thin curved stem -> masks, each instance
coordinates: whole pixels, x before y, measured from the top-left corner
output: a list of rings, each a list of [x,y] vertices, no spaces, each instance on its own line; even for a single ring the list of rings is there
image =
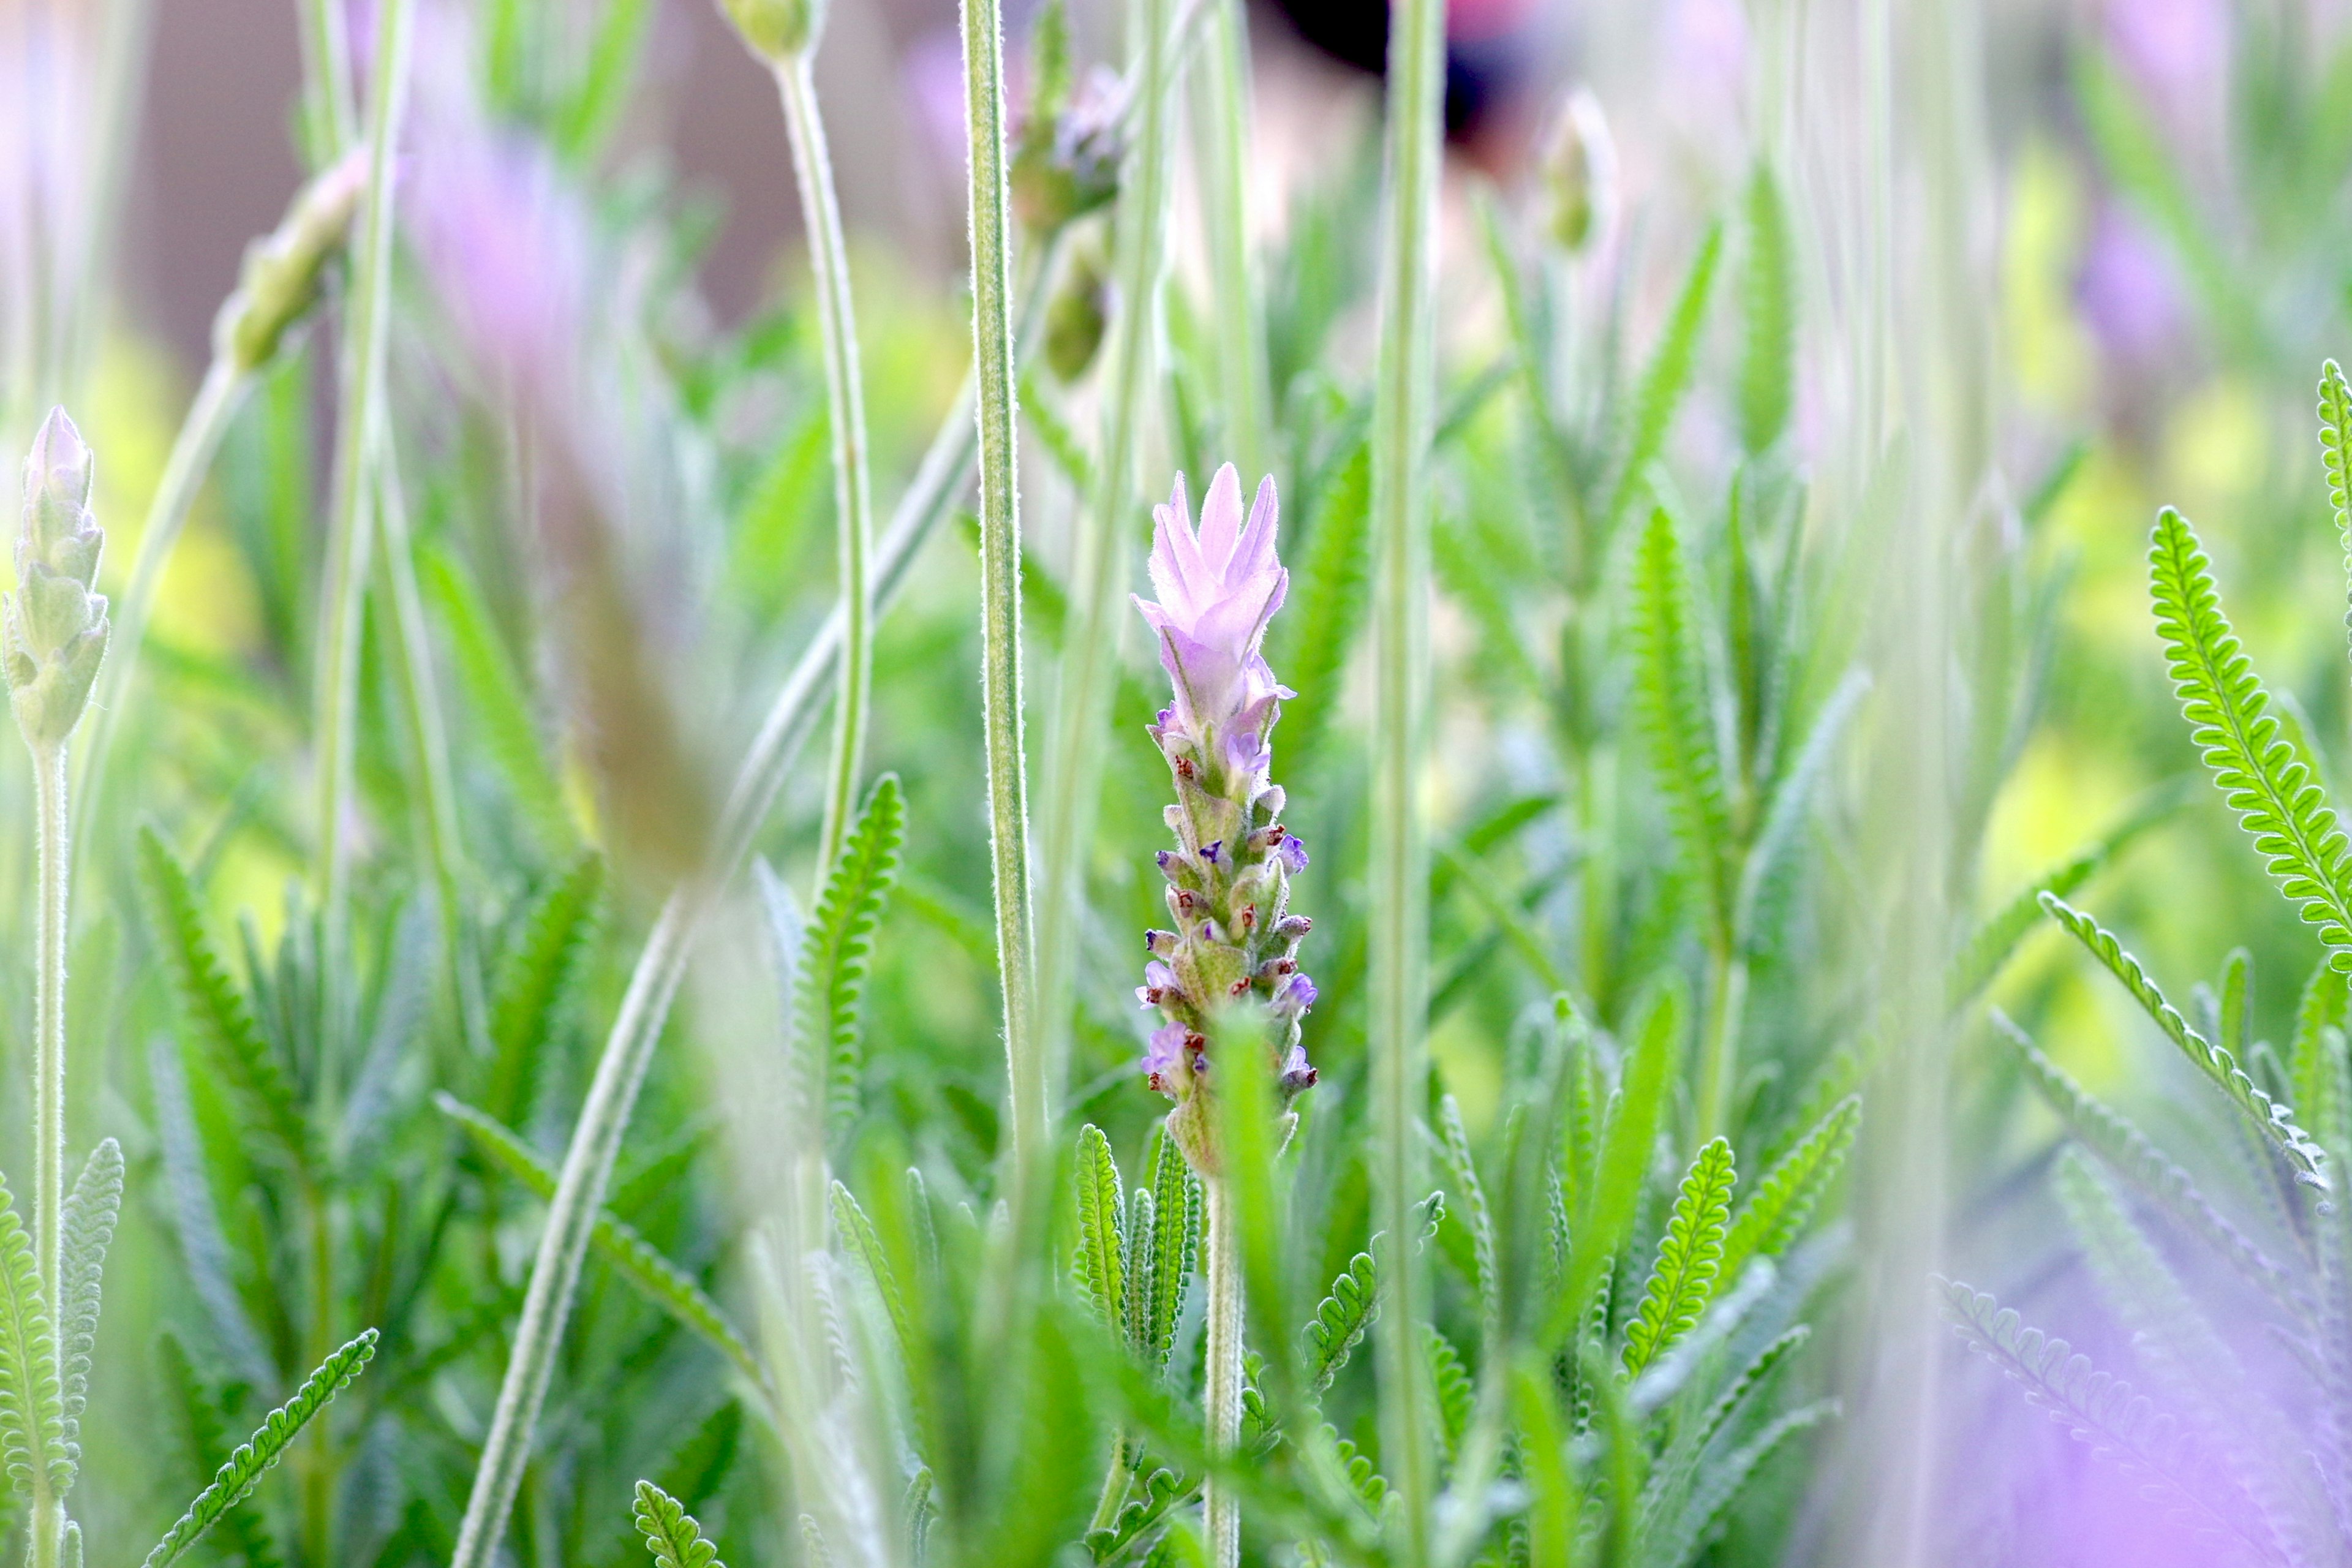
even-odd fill
[[[1381,334],[1372,439],[1372,509],[1375,562],[1370,889],[1371,1055],[1381,1208],[1392,1244],[1382,1277],[1384,1302],[1376,1347],[1381,1394],[1383,1464],[1399,1496],[1393,1560],[1412,1568],[1429,1562],[1433,1468],[1428,1436],[1429,1394],[1419,1339],[1424,1286],[1411,1246],[1412,1205],[1420,1193],[1417,1116],[1426,1074],[1426,905],[1428,837],[1423,785],[1429,710],[1426,620],[1430,549],[1424,471],[1433,423],[1434,283],[1443,58],[1443,0],[1404,0],[1396,9],[1391,49]]]
[[[370,480],[378,406],[383,395],[394,201],[392,163],[404,110],[413,0],[381,0],[369,131],[369,181],[352,250],[352,280],[346,318],[341,390],[316,687],[318,882],[324,920],[325,973],[331,991],[338,989],[348,950],[349,844],[343,829],[352,786],[360,635],[373,527]],[[320,1073],[321,1090],[331,1088],[331,1072]],[[331,1020],[341,1011],[331,1002]]]
[[[1243,1358],[1243,1297],[1236,1205],[1230,1179],[1219,1173],[1205,1180],[1207,1205],[1205,1286],[1204,1398],[1205,1436],[1212,1457],[1229,1457],[1238,1441],[1242,1411]],[[1230,1484],[1212,1474],[1204,1485],[1204,1509],[1210,1568],[1234,1568],[1239,1561],[1240,1500]]]
[[[66,1052],[65,1004],[70,858],[66,747],[57,744],[32,747],[37,799],[37,892],[36,926],[35,1170],[34,1223],[37,1265],[45,1300],[60,1300]],[[46,1474],[38,1474],[32,1500],[32,1563],[37,1568],[57,1564],[65,1518],[61,1499],[53,1493]],[[65,1336],[52,1335],[53,1373],[62,1385],[65,1373]]]
[[[841,216],[812,68],[812,50],[801,50],[778,61],[775,69],[795,167],[803,223],[808,236],[830,415],[837,523],[837,553],[844,626],[831,769],[821,830],[815,875],[820,888],[838,856],[841,840],[855,812],[867,725],[871,669],[871,594],[869,569],[873,530],[866,426],[856,327]]]
[[[718,825],[707,875],[670,894],[638,958],[574,1129],[541,1237],[509,1362],[452,1561],[453,1568],[486,1568],[495,1554],[519,1489],[584,1256],[631,1112],[712,889],[725,886],[740,869],[821,711],[844,643],[845,614],[837,605],[795,665],[740,764]],[[944,421],[877,547],[874,584],[877,612],[890,605],[918,554],[971,476],[976,437],[973,389],[968,385]],[[1034,328],[1047,270],[1041,263],[1029,280],[1023,310],[1024,336]]]
[[[1268,468],[1267,437],[1273,426],[1262,300],[1250,254],[1247,173],[1253,141],[1247,24],[1241,0],[1212,0],[1198,132],[1202,209],[1214,297],[1210,313],[1215,327],[1227,447],[1246,487]]]
[[[1143,0],[1134,63],[1136,136],[1123,183],[1117,259],[1120,310],[1107,369],[1103,434],[1094,492],[1080,512],[1073,575],[1074,619],[1060,664],[1053,737],[1045,783],[1039,856],[1044,895],[1038,910],[1039,1027],[1050,1090],[1059,1090],[1068,1050],[1077,940],[1087,905],[1084,869],[1091,841],[1114,677],[1120,586],[1131,566],[1127,521],[1139,501],[1134,472],[1145,391],[1156,379],[1156,310],[1163,273],[1176,45],[1171,24],[1172,0]]]
[[[1025,1190],[1027,1169],[1042,1158],[1047,1123],[1045,1065],[1038,1043],[1034,983],[1025,767],[1022,735],[1021,559],[1017,487],[1017,390],[1013,340],[1002,19],[998,0],[963,0],[962,21],[970,163],[969,205],[977,398],[982,616],[982,689],[997,947],[1011,1095],[1010,1149],[1017,1190]]]

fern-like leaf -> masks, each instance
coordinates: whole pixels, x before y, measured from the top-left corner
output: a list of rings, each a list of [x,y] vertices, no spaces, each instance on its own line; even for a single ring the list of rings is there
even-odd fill
[[[1751,457],[1765,452],[1786,428],[1793,401],[1796,310],[1793,252],[1786,210],[1780,190],[1769,167],[1759,163],[1750,177],[1746,200],[1748,258],[1744,283],[1745,330],[1738,383],[1738,423],[1742,447]]]
[[[764,1392],[769,1386],[761,1364],[716,1301],[692,1279],[631,1226],[606,1210],[600,1209],[591,1234],[591,1246],[648,1300],[719,1352],[755,1388]],[[437,1108],[458,1125],[484,1155],[541,1201],[551,1200],[558,1184],[557,1173],[516,1133],[487,1114],[444,1093],[435,1096]]]
[[[1641,1304],[1628,1331],[1622,1363],[1627,1376],[1637,1375],[1697,1322],[1719,1279],[1736,1176],[1733,1151],[1727,1139],[1717,1137],[1703,1147],[1685,1173]]]
[[[2299,1317],[2308,1315],[2311,1304],[2299,1297],[2292,1276],[2216,1209],[2183,1169],[2169,1159],[2133,1123],[2081,1088],[2003,1014],[1995,1009],[1992,1017],[1997,1035],[2014,1051],[2028,1077],[2074,1138],[2180,1226],[2236,1268],[2239,1273]]]
[[[658,1568],[723,1568],[714,1545],[704,1537],[698,1523],[677,1501],[649,1480],[640,1479],[635,1484],[633,1518]]]
[[[1655,507],[1641,542],[1636,572],[1633,636],[1636,652],[1635,704],[1654,776],[1666,798],[1681,857],[1700,889],[1702,900],[1717,930],[1727,935],[1732,916],[1732,882],[1727,853],[1733,844],[1717,739],[1689,617],[1690,594],[1680,544],[1667,510]]]
[[[2149,552],[2152,594],[2170,676],[2203,760],[2284,893],[2318,933],[2338,967],[2352,970],[2352,858],[2347,858],[2346,839],[2307,761],[2283,734],[2268,697],[2222,611],[2209,561],[2186,520],[2168,508],[2156,527]]]
[[[163,952],[183,1015],[234,1090],[247,1118],[298,1172],[317,1165],[316,1143],[309,1120],[275,1050],[262,1034],[243,994],[231,979],[205,928],[202,913],[187,874],[152,827],[141,831],[140,859],[155,939]]]
[[[60,1219],[60,1304],[58,1331],[61,1341],[63,1437],[68,1451],[78,1448],[79,1418],[86,1405],[91,1358],[100,1315],[103,1267],[119,1215],[123,1189],[124,1162],[118,1142],[109,1136],[94,1149],[63,1203]]]
[[[810,919],[797,979],[801,1035],[804,1048],[820,1053],[826,1065],[828,1125],[836,1132],[856,1115],[862,1067],[859,1013],[874,939],[898,871],[905,828],[903,796],[898,778],[887,774],[876,782],[845,840]]]
[[[1635,393],[1632,424],[1605,516],[1612,526],[1622,518],[1645,479],[1646,470],[1661,451],[1696,367],[1699,338],[1724,241],[1720,223],[1709,226]]]
[[[1160,1467],[1142,1479],[1141,1491],[1122,1505],[1110,1525],[1088,1531],[1084,1542],[1095,1563],[1105,1563],[1123,1555],[1156,1531],[1174,1510],[1199,1491],[1199,1480],[1189,1481],[1171,1469]]]
[[[1206,1206],[1200,1180],[1192,1171],[1174,1138],[1162,1128],[1154,1139],[1150,1173],[1154,1226],[1150,1300],[1143,1345],[1146,1363],[1158,1372],[1166,1368],[1199,1247]]]
[[[1475,1391],[1467,1369],[1458,1351],[1445,1335],[1433,1325],[1423,1324],[1423,1348],[1431,1382],[1443,1450],[1449,1463],[1457,1456],[1469,1426],[1475,1400]]]
[[[484,1109],[499,1120],[511,1123],[524,1119],[531,1065],[544,1055],[551,1030],[581,970],[583,959],[599,924],[604,902],[604,862],[593,851],[581,856],[536,899],[501,963],[493,996],[490,1025],[493,1057]]]
[[[2341,1048],[2342,1035],[2352,1026],[2352,981],[2325,960],[2314,971],[2300,999],[2287,1059],[2287,1074],[2294,1102],[2317,1141],[2340,1153],[2352,1141],[2352,1106],[2345,1106],[2336,1091],[2331,1056]]]
[[[1769,1167],[1742,1205],[1727,1235],[1721,1264],[1723,1279],[1733,1280],[1752,1258],[1781,1252],[1796,1238],[1818,1200],[1841,1168],[1857,1132],[1861,1110],[1860,1098],[1850,1095],[1832,1105],[1792,1148]]]
[[[265,1473],[276,1465],[299,1432],[360,1374],[374,1353],[379,1335],[372,1327],[334,1352],[312,1373],[290,1400],[268,1415],[260,1427],[218,1468],[212,1480],[146,1556],[142,1568],[163,1568],[185,1553],[222,1516],[248,1497]]]
[[[2053,895],[2043,894],[2041,902],[2122,984],[2168,1037],[2294,1166],[2298,1180],[2326,1190],[2329,1184],[2324,1172],[2326,1154],[2295,1122],[2288,1108],[2275,1103],[2238,1064],[2231,1052],[2203,1038],[2164,997],[2138,961],[2094,919]]]
[[[1485,1310],[1491,1316],[1499,1310],[1496,1232],[1490,1208],[1455,1100],[1450,1093],[1441,1095],[1438,1109],[1438,1150],[1449,1184],[1461,1199],[1460,1215],[1471,1241],[1470,1274]]]
[[[1358,1252],[1344,1272],[1335,1278],[1328,1292],[1304,1330],[1307,1351],[1308,1388],[1317,1394],[1328,1389],[1378,1317],[1377,1266],[1371,1251]]]
[[[1125,1313],[1123,1183],[1105,1133],[1089,1123],[1079,1133],[1076,1168],[1078,1240],[1076,1276],[1098,1319],[1108,1328],[1119,1329]]]
[[[2347,449],[2347,441],[2352,441],[2352,389],[2336,362],[2330,358],[2323,365],[2318,388],[2319,439],[2331,508],[2343,550],[2348,580],[2352,580],[2352,449]],[[2352,646],[2352,602],[2348,602],[2346,618],[2348,646]]]
[[[16,1214],[4,1178],[0,1180],[0,1450],[10,1479],[21,1498],[32,1500],[37,1478],[42,1479],[52,1495],[61,1495],[70,1487],[78,1454],[67,1445],[52,1326],[35,1263],[31,1238]]]
[[[1340,679],[1363,618],[1370,588],[1370,467],[1369,444],[1357,440],[1315,502],[1302,563],[1296,571],[1290,612],[1277,620],[1275,663],[1303,695],[1286,709],[1286,737],[1293,766],[1312,773],[1337,707]]]
[[[1761,1431],[1718,1464],[1705,1468],[1682,1510],[1645,1540],[1641,1560],[1644,1568],[1681,1568],[1692,1560],[1717,1521],[1769,1458],[1789,1440],[1838,1415],[1841,1406],[1834,1399],[1814,1402],[1773,1418]]]
[[[542,847],[558,855],[568,854],[578,839],[520,676],[476,584],[455,556],[429,545],[419,551],[422,582],[448,632],[458,682],[474,714],[485,751],[506,779],[522,817]]]
[[[917,1350],[916,1334],[906,1300],[874,1224],[847,1185],[835,1180],[829,1189],[836,1229],[845,1248],[858,1264],[881,1301],[899,1347],[902,1363],[911,1373]]]

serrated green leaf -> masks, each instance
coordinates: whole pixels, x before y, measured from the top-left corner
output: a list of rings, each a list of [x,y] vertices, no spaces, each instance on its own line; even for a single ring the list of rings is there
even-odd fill
[[[1696,883],[1714,930],[1728,935],[1733,916],[1730,815],[1716,734],[1690,621],[1690,590],[1674,523],[1664,507],[1653,508],[1635,565],[1633,621],[1635,710],[1654,781],[1667,801],[1679,858]]]
[[[2347,441],[2352,441],[2352,389],[2336,362],[2331,358],[2323,363],[2317,395],[2320,446],[2331,509],[2338,531],[2347,575],[2347,605],[2346,621],[2348,646],[2352,646],[2352,448],[2347,448]]]
[[[2299,1180],[2326,1190],[2330,1185],[2324,1173],[2326,1154],[2294,1121],[2288,1108],[2277,1104],[2257,1086],[2228,1050],[2204,1039],[2166,999],[2137,961],[2096,921],[2053,895],[2043,894],[2042,906],[2120,981],[2170,1039],[2294,1168]]]
[[[1694,1326],[1713,1295],[1721,1272],[1736,1174],[1733,1152],[1727,1139],[1717,1137],[1703,1147],[1685,1173],[1637,1314],[1628,1329],[1622,1364],[1627,1377],[1638,1374]]]
[[[831,1184],[830,1198],[837,1231],[844,1247],[857,1263],[876,1291],[889,1320],[904,1366],[913,1368],[919,1347],[908,1304],[875,1225],[848,1187],[837,1180]]]
[[[905,830],[903,795],[896,775],[885,774],[873,784],[830,872],[807,925],[797,980],[797,1004],[803,1048],[822,1053],[824,1061],[829,1131],[837,1135],[856,1116],[859,1102],[863,1062],[859,1013],[876,933],[897,875]]]
[[[61,1206],[58,1334],[63,1374],[60,1392],[64,1442],[69,1449],[79,1447],[79,1419],[86,1405],[92,1351],[100,1317],[103,1268],[120,1213],[124,1177],[124,1161],[117,1141],[109,1136],[95,1147]]]
[[[278,1463],[291,1442],[363,1369],[374,1353],[379,1334],[372,1327],[339,1349],[314,1371],[289,1402],[270,1413],[259,1428],[217,1469],[213,1479],[146,1556],[142,1568],[164,1568],[187,1552],[223,1515],[248,1497],[264,1474]]]
[[[1499,1312],[1496,1236],[1488,1202],[1471,1151],[1456,1101],[1449,1092],[1439,1097],[1437,1142],[1449,1184],[1461,1201],[1457,1210],[1472,1244],[1469,1274],[1484,1310],[1490,1318]]]
[[[1752,457],[1769,448],[1787,426],[1794,399],[1797,307],[1793,251],[1786,210],[1778,183],[1769,166],[1759,162],[1749,178],[1745,204],[1748,252],[1743,299],[1746,318],[1738,384],[1738,423],[1742,447]]]
[[[2342,1036],[2352,1027],[2352,981],[2324,958],[2307,981],[2300,1000],[2287,1058],[2287,1078],[2298,1114],[2307,1120],[2316,1140],[2342,1158],[2352,1144],[2352,1107],[2341,1102],[2330,1058],[2341,1049]]]
[[[1286,707],[1285,743],[1296,767],[1312,774],[1338,706],[1340,679],[1362,622],[1370,591],[1370,463],[1369,444],[1359,439],[1317,500],[1301,563],[1296,569],[1288,612],[1274,626],[1276,666],[1302,695]]]
[[[158,1364],[163,1384],[176,1405],[196,1485],[202,1485],[231,1454],[232,1447],[225,1417],[223,1392],[210,1384],[197,1371],[179,1340],[167,1331],[158,1340]],[[227,1539],[222,1550],[247,1568],[280,1568],[281,1557],[266,1527],[252,1510],[231,1510],[223,1516],[220,1527]]]
[[[1720,1265],[1722,1280],[1733,1281],[1752,1258],[1780,1253],[1794,1240],[1850,1151],[1860,1121],[1861,1100],[1850,1095],[1833,1105],[1790,1149],[1768,1169],[1738,1209],[1727,1234]]]
[[[1145,1361],[1156,1371],[1164,1371],[1172,1348],[1175,1331],[1200,1247],[1205,1204],[1202,1184],[1163,1124],[1154,1134],[1150,1171],[1155,1216],[1148,1331],[1144,1342]]]
[[[1357,1253],[1344,1272],[1334,1279],[1330,1289],[1304,1330],[1307,1349],[1306,1368],[1309,1392],[1318,1395],[1328,1389],[1377,1318],[1380,1305],[1377,1286],[1377,1263],[1370,1250]]]
[[[1476,1393],[1462,1356],[1444,1334],[1433,1325],[1423,1324],[1423,1342],[1438,1424],[1438,1436],[1448,1464],[1457,1457],[1472,1419]]]
[[[1633,397],[1632,422],[1605,516],[1611,527],[1624,514],[1645,479],[1648,467],[1661,454],[1675,414],[1687,390],[1696,366],[1699,338],[1722,249],[1723,236],[1720,222],[1709,226]]]
[[[752,1387],[765,1394],[769,1386],[764,1369],[717,1302],[687,1273],[667,1258],[638,1232],[606,1209],[599,1209],[591,1234],[591,1245],[653,1304],[716,1349]],[[436,1107],[458,1125],[483,1154],[542,1202],[551,1200],[558,1184],[557,1173],[518,1134],[478,1110],[441,1092],[434,1097]]]
[[[55,1497],[70,1488],[79,1454],[67,1445],[51,1320],[37,1272],[31,1238],[16,1214],[5,1178],[0,1178],[0,1453],[18,1496],[32,1500],[37,1477]]]
[[[1613,1096],[1601,1137],[1594,1178],[1589,1189],[1578,1192],[1579,1212],[1570,1229],[1571,1246],[1566,1289],[1555,1301],[1542,1343],[1555,1347],[1580,1325],[1612,1274],[1630,1231],[1653,1154],[1675,1062],[1682,1053],[1684,1002],[1680,988],[1670,984],[1656,994],[1636,1027],[1617,1094]]]
[[[603,858],[592,851],[582,855],[536,898],[501,963],[492,1001],[490,1027],[493,1054],[484,1107],[496,1119],[509,1123],[524,1119],[532,1067],[544,1055],[555,1020],[580,973],[583,962],[602,919],[605,879]]]
[[[1089,1123],[1079,1132],[1076,1173],[1078,1235],[1076,1274],[1081,1287],[1099,1321],[1116,1331],[1123,1323],[1126,1306],[1124,1258],[1125,1247],[1122,1180],[1105,1133]]]
[[[635,1485],[633,1518],[658,1568],[723,1568],[714,1545],[703,1537],[699,1524],[680,1504],[649,1480],[640,1479]]]
[[[302,1105],[275,1050],[262,1034],[242,992],[232,983],[204,926],[203,916],[186,873],[153,828],[141,830],[140,860],[153,935],[163,952],[183,1016],[225,1079],[232,1085],[243,1113],[255,1129],[299,1172],[312,1171],[319,1162],[316,1142]]]

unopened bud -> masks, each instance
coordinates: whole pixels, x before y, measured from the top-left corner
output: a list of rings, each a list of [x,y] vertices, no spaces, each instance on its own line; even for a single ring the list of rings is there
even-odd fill
[[[222,306],[214,324],[215,353],[242,374],[260,369],[275,359],[286,335],[316,305],[326,267],[344,247],[358,203],[368,179],[366,150],[356,149],[302,186],[276,230],[253,241],[246,251],[237,287]]]
[[[810,49],[824,27],[827,0],[721,0],[721,7],[743,41],[753,53],[772,63]]]
[[[18,589],[5,604],[5,656],[0,658],[21,731],[37,752],[62,745],[81,716],[105,652],[110,631],[106,597],[93,592],[104,540],[88,507],[93,475],[93,457],[63,409],[53,409],[37,434],[26,462],[22,524],[14,552]]]
[[[1599,101],[1589,89],[1580,88],[1563,104],[1547,138],[1541,174],[1549,207],[1548,226],[1554,240],[1571,253],[1580,250],[1608,224],[1615,195],[1615,156],[1613,143]]]
[[[1108,283],[1100,256],[1089,248],[1075,256],[1048,308],[1045,327],[1044,355],[1048,369],[1065,385],[1079,380],[1094,362],[1106,334],[1108,306]]]
[[[1086,76],[1057,113],[1032,112],[1020,129],[1010,170],[1011,191],[1016,213],[1034,234],[1055,234],[1070,223],[1109,204],[1118,194],[1119,171],[1125,150],[1123,89],[1117,73],[1098,67]]]

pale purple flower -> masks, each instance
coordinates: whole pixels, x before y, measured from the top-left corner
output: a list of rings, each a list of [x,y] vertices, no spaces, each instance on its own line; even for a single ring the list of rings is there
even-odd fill
[[[1276,553],[1278,506],[1271,477],[1262,482],[1244,525],[1236,470],[1229,464],[1218,470],[1204,501],[1197,533],[1191,517],[1183,478],[1177,478],[1169,504],[1154,509],[1155,531],[1149,568],[1158,602],[1135,599],[1139,608],[1159,637],[1161,661],[1175,689],[1174,729],[1190,738],[1204,761],[1221,760],[1244,777],[1259,774],[1271,761],[1265,741],[1279,700],[1296,695],[1276,680],[1261,652],[1266,627],[1286,595],[1287,576]],[[1171,730],[1164,715],[1158,729]],[[1222,755],[1211,758],[1213,742]]]

